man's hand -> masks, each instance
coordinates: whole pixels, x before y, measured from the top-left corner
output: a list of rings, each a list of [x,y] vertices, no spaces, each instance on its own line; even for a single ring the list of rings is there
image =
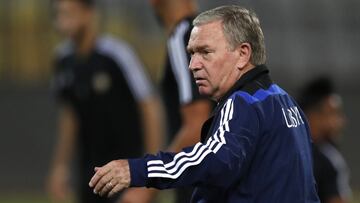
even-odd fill
[[[129,187],[130,183],[130,172],[129,165],[127,160],[116,160],[111,162],[101,167],[95,167],[95,174],[90,181],[89,184],[90,187],[94,187],[94,193],[102,196],[106,195],[109,197],[113,196],[116,193],[124,189],[125,188]]]

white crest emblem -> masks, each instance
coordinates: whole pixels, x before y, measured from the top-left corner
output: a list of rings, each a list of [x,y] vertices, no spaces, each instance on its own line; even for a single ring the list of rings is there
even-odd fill
[[[111,86],[111,78],[109,74],[105,72],[99,72],[94,74],[92,84],[93,82],[93,86],[95,93],[99,94],[103,94],[109,90]]]

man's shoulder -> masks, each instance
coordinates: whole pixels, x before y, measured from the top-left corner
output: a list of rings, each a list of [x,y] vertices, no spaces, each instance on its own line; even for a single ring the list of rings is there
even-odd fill
[[[61,42],[55,47],[55,60],[58,62],[63,60],[74,54],[75,49],[74,46],[73,42],[69,40],[65,40]]]
[[[193,27],[192,23],[193,17],[188,17],[183,19],[179,22],[178,22],[170,35],[170,37],[169,39],[182,37],[187,44],[188,39],[190,36],[191,31]]]
[[[261,87],[254,89],[241,89],[234,92],[229,98],[233,101],[234,107],[234,112],[239,113],[243,115],[247,113],[247,115],[256,115],[259,120],[264,121],[268,121],[276,119],[282,118],[283,114],[282,115],[283,111],[289,109],[297,113],[296,115],[300,114],[296,105],[290,96],[281,88],[276,84],[272,84],[268,87]]]
[[[263,102],[267,99],[278,96],[287,96],[288,94],[281,87],[274,83],[267,87],[263,87],[249,86],[246,87],[236,91],[230,96],[230,98],[235,99],[246,102],[248,104],[253,104],[261,102]]]
[[[109,60],[113,61],[115,65],[121,69],[131,70],[132,69],[139,67],[141,63],[138,58],[138,57],[131,46],[126,42],[118,38],[116,38],[110,35],[105,35],[100,37],[99,37],[96,42],[95,48],[95,52],[99,55]]]
[[[330,169],[328,168],[333,168],[332,164],[331,164],[330,160],[322,150],[321,147],[322,146],[318,144],[314,144],[313,147],[313,157],[315,166],[321,168],[325,168]]]
[[[327,142],[325,142],[317,145],[318,155],[322,161],[323,164],[328,168],[332,168],[335,170],[342,168],[345,164],[346,165],[343,157],[336,147],[331,144]]]
[[[103,54],[107,55],[112,57],[120,55],[124,52],[128,52],[132,51],[132,49],[130,45],[126,42],[125,41],[110,35],[102,35],[104,36],[100,36],[96,41],[95,50],[100,53]]]

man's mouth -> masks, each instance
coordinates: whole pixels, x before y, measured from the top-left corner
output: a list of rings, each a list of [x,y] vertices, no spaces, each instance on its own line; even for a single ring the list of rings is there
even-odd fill
[[[194,78],[197,85],[201,85],[201,83],[202,83],[207,79],[200,77],[196,77]]]

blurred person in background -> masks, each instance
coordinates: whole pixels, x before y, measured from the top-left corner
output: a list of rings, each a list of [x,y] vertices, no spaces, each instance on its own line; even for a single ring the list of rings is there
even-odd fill
[[[163,100],[165,106],[167,126],[167,136],[170,143],[168,150],[174,152],[179,152],[185,147],[193,145],[198,142],[202,125],[209,116],[212,106],[210,100],[200,96],[196,84],[189,68],[190,56],[186,49],[192,28],[192,21],[197,14],[197,5],[195,0],[149,0],[158,20],[166,31],[167,37],[167,45],[165,66],[163,70],[163,75],[160,82]],[[181,188],[176,190],[176,202],[181,203],[190,202],[192,192],[191,188]]]
[[[124,42],[111,37],[99,36],[97,25],[98,17],[94,1],[90,0],[55,0],[54,4],[56,11],[56,28],[68,39],[57,48],[56,67],[54,81],[54,88],[59,105],[58,132],[59,136],[49,177],[48,189],[54,202],[60,202],[66,200],[69,194],[70,164],[74,157],[78,158],[76,175],[78,186],[76,195],[82,203],[112,203],[118,201],[119,197],[110,199],[97,197],[88,186],[88,181],[93,174],[95,166],[102,165],[111,160],[121,157],[135,157],[140,156],[145,152],[154,152],[159,150],[161,146],[161,130],[159,101],[155,94],[139,60],[130,47]],[[146,189],[136,189],[138,196],[147,197],[140,193]]]
[[[345,122],[345,118],[342,107],[342,99],[335,91],[332,81],[327,77],[323,76],[314,79],[304,86],[300,94],[299,102],[306,114],[307,115],[314,144],[313,143],[314,163],[314,173],[318,187],[318,193],[322,203],[345,203],[350,201],[351,191],[349,184],[349,171],[346,163],[336,144],[336,141],[342,133]]]

